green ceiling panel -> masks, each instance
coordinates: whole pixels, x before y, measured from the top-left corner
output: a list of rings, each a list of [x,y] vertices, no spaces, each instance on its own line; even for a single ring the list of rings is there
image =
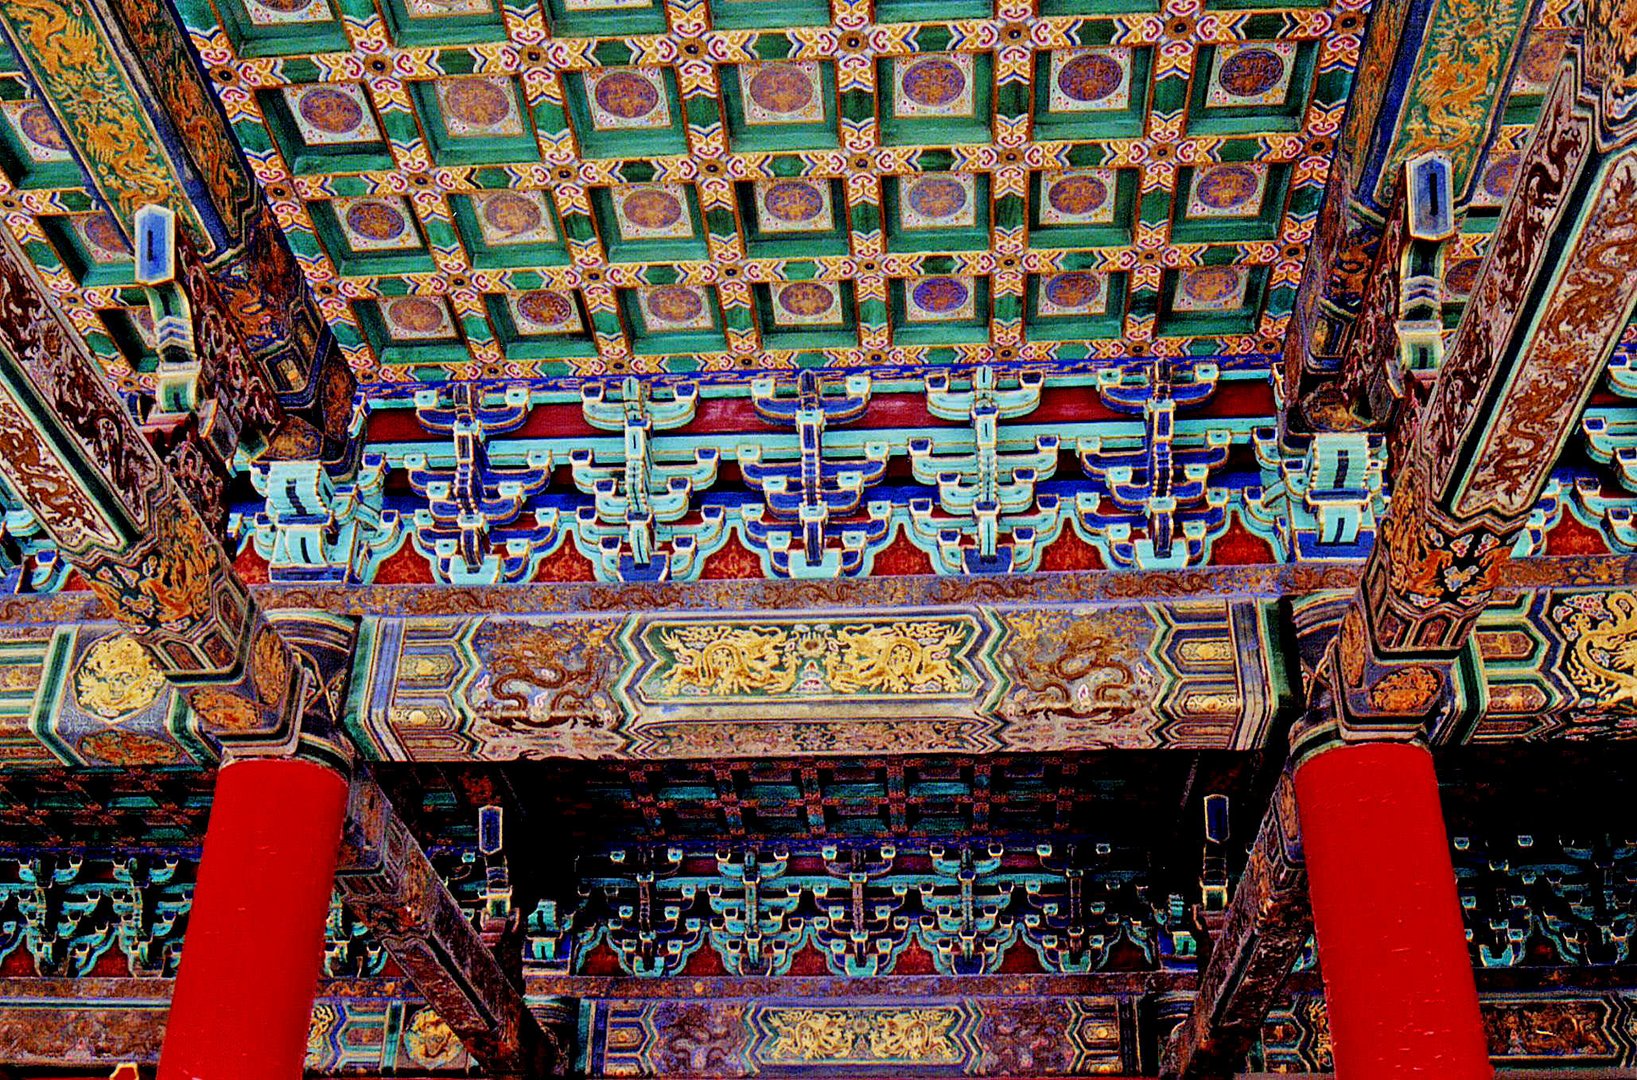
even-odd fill
[[[832,0],[176,0],[195,50],[331,328],[365,382],[860,367],[887,369],[1004,359],[1042,365],[1145,354],[1216,356],[1263,367],[1282,341],[1343,114],[1369,0],[1208,0]],[[106,228],[60,123],[20,76],[0,76],[0,173],[32,201],[13,220],[116,378],[139,379],[149,351],[122,288],[130,283],[128,235]]]

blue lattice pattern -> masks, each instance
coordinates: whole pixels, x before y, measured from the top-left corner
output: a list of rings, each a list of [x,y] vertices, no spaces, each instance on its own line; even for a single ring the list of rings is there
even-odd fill
[[[912,947],[941,974],[1192,970],[1197,949],[1189,896],[1161,890],[1141,850],[1091,839],[1044,832],[1028,839],[821,841],[710,845],[686,842],[593,849],[576,862],[577,899],[540,899],[524,923],[524,957],[537,971],[584,972],[605,957],[630,976],[671,976],[686,973],[704,948],[731,975],[788,975],[805,954],[836,976],[890,975]],[[41,976],[175,976],[199,857],[197,847],[160,847],[124,854],[59,846],[0,857],[0,964],[23,952],[28,969]],[[1630,967],[1632,946],[1637,847],[1615,836],[1465,835],[1452,838],[1458,886],[1475,967]],[[498,942],[513,923],[510,883],[497,835],[479,828],[443,828],[427,852],[468,916]],[[327,920],[326,975],[339,978],[375,977],[389,972],[388,955],[339,900]],[[1310,946],[1296,968],[1314,966]]]
[[[1574,838],[1525,834],[1506,837],[1454,837],[1459,891],[1476,964],[1486,967],[1557,966],[1609,966],[1633,963],[1633,937],[1637,930],[1637,844],[1618,837],[1602,835]]]
[[[1257,487],[1260,472],[1224,470],[1232,444],[1246,445],[1268,418],[1204,416],[1220,375],[1214,364],[1155,361],[1115,369],[1070,392],[1103,419],[1032,423],[1046,382],[1037,374],[980,367],[964,379],[933,375],[925,381],[926,424],[871,427],[872,380],[860,375],[829,383],[811,375],[755,383],[750,404],[778,434],[698,432],[701,386],[686,383],[658,390],[629,377],[621,386],[589,385],[579,395],[583,422],[606,437],[509,437],[526,423],[519,390],[479,398],[469,391],[419,391],[414,399],[421,428],[435,435],[450,431],[452,408],[475,416],[451,443],[400,443],[371,450],[408,472],[409,486],[433,505],[409,501],[377,512],[416,522],[416,549],[432,556],[436,579],[460,583],[522,580],[569,538],[603,581],[694,579],[731,537],[758,556],[767,577],[818,578],[868,574],[878,556],[899,538],[926,554],[928,569],[947,574],[1023,572],[1036,569],[1046,548],[1070,528],[1097,550],[1105,567],[1201,566],[1226,528],[1233,490]],[[1264,536],[1286,525],[1244,515],[1247,527]],[[552,482],[552,466],[565,460],[573,492]],[[452,509],[455,477],[470,491],[458,513]],[[723,461],[738,464],[737,484],[721,482]],[[1072,453],[1073,470],[1059,473],[1061,459]]]
[[[806,949],[832,974],[856,977],[891,974],[907,948],[922,949],[940,974],[1026,970],[1006,958],[1016,948],[1033,955],[1027,966],[1052,973],[1193,968],[1197,944],[1188,905],[1198,898],[1155,891],[1150,875],[1132,853],[1108,844],[1043,837],[1037,842],[945,843],[913,840],[883,844],[797,844],[710,849],[684,844],[603,850],[581,860],[579,905],[542,902],[528,920],[528,958],[543,970],[582,971],[601,953],[613,956],[625,974],[656,977],[685,974],[701,949],[710,949],[729,974],[788,975]],[[1605,967],[1632,964],[1633,890],[1637,885],[1636,847],[1611,838],[1455,837],[1453,854],[1475,967]],[[1310,942],[1295,967],[1308,971],[1316,962]]]
[[[417,394],[417,417],[429,432],[448,435],[454,443],[453,468],[432,468],[423,453],[405,458],[410,487],[427,502],[414,511],[414,540],[417,551],[435,562],[440,581],[518,581],[536,566],[540,557],[554,548],[559,538],[555,514],[536,514],[533,528],[518,522],[528,498],[541,492],[549,480],[552,463],[551,452],[526,452],[519,466],[502,469],[489,462],[488,437],[512,432],[527,416],[527,395],[509,391],[493,406],[471,385],[455,387],[446,406],[435,390]]]
[[[891,974],[911,944],[929,956],[940,974],[973,974],[998,972],[1014,947],[1029,950],[1043,971],[1062,973],[1192,966],[1195,944],[1178,905],[1152,896],[1138,861],[1106,844],[1042,841],[1022,845],[918,842],[860,846],[748,847],[706,851],[679,846],[610,849],[582,858],[579,871],[580,904],[571,911],[552,901],[537,907],[527,923],[529,960],[578,970],[599,950],[611,952],[626,973],[645,976],[682,975],[695,954],[708,946],[732,975],[787,975],[803,950],[812,949],[833,975],[860,976]]]
[[[1217,547],[1230,536],[1233,562],[1302,562],[1359,559],[1368,553],[1389,500],[1385,442],[1375,435],[1334,433],[1280,440],[1273,402],[1253,374],[1222,371],[1214,362],[1158,358],[1075,379],[981,366],[969,374],[890,383],[865,376],[761,378],[747,395],[712,383],[593,382],[573,394],[537,392],[518,384],[426,388],[372,407],[359,430],[393,434],[369,440],[347,473],[313,459],[250,465],[258,501],[238,504],[229,531],[275,582],[368,583],[388,561],[425,567],[408,579],[483,585],[541,580],[548,560],[575,555],[582,581],[696,580],[735,547],[734,576],[824,578],[868,576],[887,551],[914,552],[923,574],[1019,573],[1037,570],[1053,546],[1080,545],[1057,568],[1178,569],[1220,564]],[[1545,553],[1549,535],[1566,521],[1611,551],[1636,551],[1633,410],[1609,393],[1596,400],[1581,424],[1586,456],[1566,456],[1518,543],[1518,555]],[[53,547],[19,509],[5,517],[7,591],[50,591],[65,580]]]
[[[623,387],[586,387],[580,406],[587,425],[618,437],[537,436],[497,439],[473,471],[460,444],[400,443],[376,449],[393,467],[403,463],[417,492],[425,476],[467,469],[472,483],[496,492],[510,480],[512,496],[470,506],[468,537],[505,529],[505,542],[474,545],[483,574],[453,573],[445,560],[433,565],[438,581],[519,581],[570,537],[600,580],[682,580],[697,577],[731,538],[756,555],[767,577],[817,578],[867,575],[882,552],[901,540],[924,553],[928,570],[942,574],[1027,572],[1038,568],[1049,546],[1069,533],[1095,550],[1102,566],[1121,570],[1209,566],[1215,544],[1235,525],[1267,545],[1254,561],[1357,559],[1367,553],[1387,503],[1384,441],[1374,436],[1312,437],[1300,455],[1279,443],[1251,378],[1225,373],[1212,363],[1156,360],[1109,368],[1090,380],[1053,380],[981,366],[964,378],[929,376],[918,422],[903,413],[919,394],[857,376],[832,382],[812,376],[757,382],[751,404],[774,432],[700,431],[699,402],[735,400],[709,385],[682,384],[655,392],[628,378]],[[1561,484],[1550,489],[1520,547],[1539,552],[1565,501]],[[408,500],[397,509],[401,519],[427,522],[428,511]],[[552,480],[550,465],[566,460],[574,492]],[[443,409],[433,391],[420,391],[418,413]],[[723,480],[720,463],[737,463],[739,475]],[[1220,386],[1237,402],[1225,409],[1216,402]],[[1047,387],[1057,395],[1046,410],[1039,405]],[[421,426],[441,431],[441,411]]]
[[[9,593],[24,592],[48,592],[60,585],[67,568],[65,563],[58,559],[54,544],[44,532],[34,514],[17,499],[4,483],[0,481],[0,591]]]
[[[175,853],[145,853],[98,858],[72,851],[47,851],[26,857],[0,859],[0,964],[19,949],[26,951],[38,975],[83,976],[111,971],[133,975],[174,976],[180,955],[180,939],[191,897],[195,860]]]
[[[762,505],[743,505],[744,538],[781,577],[849,577],[863,570],[865,554],[888,541],[891,526],[889,503],[863,501],[868,491],[883,480],[890,455],[886,442],[865,443],[861,456],[841,458],[825,454],[823,442],[826,427],[855,421],[866,414],[872,382],[865,376],[848,376],[839,393],[827,394],[817,374],[803,370],[796,380],[795,394],[780,396],[775,380],[766,376],[751,385],[756,411],[766,421],[795,428],[797,456],[794,460],[774,460],[759,443],[738,446],[737,458],[746,485],[764,496]]]

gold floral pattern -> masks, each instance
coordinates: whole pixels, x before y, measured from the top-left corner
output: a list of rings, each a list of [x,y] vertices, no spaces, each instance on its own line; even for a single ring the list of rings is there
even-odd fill
[[[288,685],[291,673],[289,651],[275,632],[264,626],[256,634],[251,651],[251,675],[258,698],[265,704],[272,705],[281,701]]]
[[[1443,683],[1438,673],[1430,667],[1412,666],[1388,672],[1381,677],[1370,690],[1370,700],[1373,707],[1385,713],[1412,715],[1424,711],[1433,703]]]
[[[78,748],[82,755],[94,762],[126,766],[165,765],[178,763],[183,757],[177,747],[158,737],[117,729],[92,734],[81,741]]]
[[[430,1008],[423,1008],[415,1013],[406,1026],[404,1033],[404,1047],[412,1062],[419,1067],[438,1068],[454,1065],[464,1053],[463,1044],[449,1025]]]
[[[217,687],[208,686],[195,689],[189,694],[189,703],[202,722],[206,730],[216,734],[241,734],[256,731],[260,726],[260,719],[256,708],[244,698]]]

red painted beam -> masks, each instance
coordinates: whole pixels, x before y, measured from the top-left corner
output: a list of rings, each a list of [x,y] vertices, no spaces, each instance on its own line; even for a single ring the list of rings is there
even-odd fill
[[[701,398],[693,421],[666,434],[681,435],[789,433],[790,428],[761,419],[750,398]],[[1043,390],[1038,408],[1015,421],[1024,425],[1130,420],[1134,417],[1107,408],[1091,387],[1053,387]],[[873,395],[864,419],[846,425],[846,430],[859,431],[890,428],[919,429],[967,426],[962,422],[941,420],[931,415],[923,393],[880,393]],[[1223,382],[1205,405],[1184,412],[1182,419],[1268,417],[1270,425],[1277,411],[1270,384],[1265,381],[1235,380]],[[578,402],[535,406],[522,426],[504,437],[511,439],[607,437],[610,433],[587,423]],[[383,409],[370,413],[365,437],[372,445],[443,438],[425,432],[411,409]]]
[[[1395,1080],[1412,1077],[1445,1080],[1488,1080],[1492,1075],[1430,751],[1414,744],[1349,745],[1326,751],[1297,768],[1295,779],[1299,818],[1338,1080]]]
[[[308,761],[250,760],[225,767],[219,772],[158,1071],[159,1080],[299,1080],[303,1067],[348,790],[347,781],[332,770]]]

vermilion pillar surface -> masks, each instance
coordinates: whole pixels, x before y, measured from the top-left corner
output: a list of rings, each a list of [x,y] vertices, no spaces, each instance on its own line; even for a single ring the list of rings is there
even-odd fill
[[[249,760],[223,768],[219,773],[158,1071],[159,1080],[296,1080],[301,1076],[347,797],[348,783],[334,771],[310,762],[288,760]]]
[[[1301,765],[1295,773],[1297,803],[1338,1080],[1394,1080],[1405,1076],[1463,1080],[1492,1077],[1430,752],[1417,745],[1380,743],[1337,747]]]

